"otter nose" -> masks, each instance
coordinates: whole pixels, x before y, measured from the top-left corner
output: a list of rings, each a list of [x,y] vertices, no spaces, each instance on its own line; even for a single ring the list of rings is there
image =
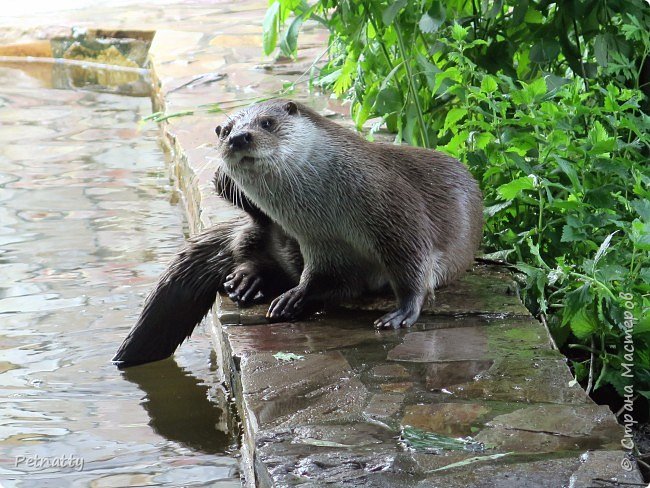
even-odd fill
[[[243,132],[230,137],[229,142],[230,147],[237,150],[246,148],[252,140],[252,135],[248,132]]]

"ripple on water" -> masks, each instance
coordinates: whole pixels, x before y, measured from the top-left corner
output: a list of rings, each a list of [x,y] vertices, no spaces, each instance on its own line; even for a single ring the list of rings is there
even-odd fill
[[[235,442],[225,397],[218,387],[218,377],[207,334],[199,332],[173,359],[119,373],[108,361],[136,318],[143,300],[170,256],[182,242],[182,210],[171,204],[171,189],[154,127],[138,130],[138,121],[150,111],[150,100],[78,91],[72,92],[47,89],[14,69],[0,68],[0,185],[0,363],[0,479],[4,486],[91,486],[174,485],[239,486],[238,463],[231,453]],[[47,467],[42,459],[68,461],[67,468]],[[70,460],[83,460],[82,470]]]

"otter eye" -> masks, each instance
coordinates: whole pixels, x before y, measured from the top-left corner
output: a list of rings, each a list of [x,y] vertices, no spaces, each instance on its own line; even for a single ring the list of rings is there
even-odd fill
[[[265,130],[269,130],[273,128],[274,122],[272,119],[263,119],[260,123],[261,128]]]

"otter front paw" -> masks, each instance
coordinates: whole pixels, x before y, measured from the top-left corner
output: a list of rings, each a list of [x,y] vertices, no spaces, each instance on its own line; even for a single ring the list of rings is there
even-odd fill
[[[242,306],[249,305],[257,301],[263,300],[263,295],[262,291],[263,281],[258,275],[247,270],[239,269],[226,277],[226,281],[223,286],[230,299]]]
[[[303,290],[297,287],[287,291],[272,301],[266,316],[270,321],[281,321],[294,320],[303,311],[305,294]]]
[[[414,324],[420,314],[417,310],[405,309],[400,308],[383,316],[375,321],[374,324],[375,328],[380,329],[396,329],[402,327],[409,327]]]

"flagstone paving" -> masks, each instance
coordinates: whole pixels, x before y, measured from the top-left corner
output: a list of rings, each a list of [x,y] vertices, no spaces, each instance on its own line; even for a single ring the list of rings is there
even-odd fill
[[[433,487],[558,487],[619,486],[644,486],[637,470],[626,471],[620,466],[625,454],[620,448],[623,430],[607,407],[595,405],[573,381],[564,357],[552,346],[547,330],[522,306],[514,280],[505,268],[479,263],[463,279],[441,290],[413,328],[394,331],[375,331],[371,322],[393,306],[392,297],[352,301],[302,322],[267,324],[263,305],[242,310],[222,296],[215,307],[214,342],[227,382],[231,387],[243,426],[242,453],[247,486],[320,486]],[[261,56],[261,24],[267,3],[249,0],[235,3],[190,2],[176,5],[118,9],[102,8],[76,12],[51,24],[36,15],[29,30],[3,29],[0,40],[32,42],[36,53],[48,55],[43,39],[68,33],[70,27],[156,31],[151,46],[155,107],[168,113],[194,111],[192,116],[169,119],[161,124],[163,140],[172,159],[172,170],[183,193],[191,226],[194,231],[238,213],[213,195],[215,127],[225,116],[207,112],[206,104],[217,104],[225,113],[262,96],[277,94],[291,82],[299,82],[291,95],[350,126],[346,108],[322,94],[306,92],[310,63],[327,48],[326,34],[312,26],[306,26],[296,61],[266,59]],[[28,45],[0,48],[0,56],[24,56]]]

